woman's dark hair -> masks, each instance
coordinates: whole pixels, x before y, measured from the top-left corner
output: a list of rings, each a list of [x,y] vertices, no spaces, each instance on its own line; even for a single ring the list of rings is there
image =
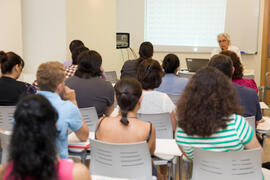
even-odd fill
[[[243,66],[240,61],[240,59],[236,53],[232,51],[226,50],[224,50],[219,53],[230,57],[233,63],[233,65],[235,69],[235,70],[232,76],[232,79],[241,79],[243,76]]]
[[[5,53],[4,51],[0,51],[0,58],[1,70],[2,74],[11,73],[14,66],[18,64],[19,65],[23,68],[24,66],[24,62],[22,58],[13,52],[9,52]]]
[[[176,69],[180,66],[180,62],[178,57],[174,54],[169,54],[165,56],[163,61],[162,66],[166,74],[167,73],[175,73]]]
[[[138,66],[137,73],[137,77],[138,81],[142,84],[142,88],[146,90],[150,89],[154,89],[160,86],[163,74],[162,68],[161,67],[158,61],[152,59],[148,59],[144,61]]]
[[[83,46],[79,46],[75,48],[71,51],[72,53],[72,63],[73,65],[77,65],[78,63],[78,57],[81,53],[85,51],[89,51],[89,49],[87,47]]]
[[[71,41],[71,42],[69,46],[70,52],[71,52],[76,48],[80,46],[84,46],[84,43],[80,40],[75,40]]]
[[[140,57],[138,59],[137,68],[139,64],[146,59],[152,58],[153,54],[153,46],[151,42],[144,42],[140,45],[139,52]]]
[[[9,176],[13,179],[25,179],[28,175],[31,179],[48,180],[53,180],[57,179],[57,166],[56,168],[57,156],[56,141],[57,133],[56,122],[58,118],[58,114],[46,98],[40,95],[30,95],[21,99],[16,108],[14,116],[15,120],[15,125],[13,128],[13,133],[11,138],[9,160],[13,162],[13,168]]]
[[[232,70],[233,64],[231,58],[228,56],[220,54],[217,54],[213,56],[210,60],[208,64],[208,66],[214,67],[221,71],[222,72],[229,78],[231,79],[232,77]]]
[[[102,72],[100,69],[102,63],[102,59],[101,55],[97,52],[92,50],[88,51],[85,51],[81,53],[78,57],[78,68],[76,72],[75,71],[75,76],[79,76],[78,77],[87,79],[91,77],[94,77],[101,76]]]
[[[114,88],[115,90],[116,98],[122,114],[122,117],[120,121],[125,125],[129,125],[129,121],[127,119],[127,117],[128,111],[132,111],[134,109],[140,98],[142,93],[142,89],[141,85],[136,79],[127,77],[122,79],[117,82]]]
[[[214,67],[206,67],[199,70],[190,80],[177,104],[176,112],[178,119],[178,125],[183,129],[185,133],[191,136],[196,135],[202,137],[209,137],[220,129],[225,129],[227,126],[227,121],[229,121],[229,116],[233,114],[242,114],[242,108],[238,104],[238,99],[236,93],[236,91],[231,84],[231,83],[225,75]]]

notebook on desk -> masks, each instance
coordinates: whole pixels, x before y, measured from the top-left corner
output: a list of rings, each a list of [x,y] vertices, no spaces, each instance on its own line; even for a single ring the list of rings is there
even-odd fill
[[[187,68],[189,72],[195,72],[199,69],[204,66],[207,66],[209,61],[209,59],[193,58],[186,58],[186,62]]]

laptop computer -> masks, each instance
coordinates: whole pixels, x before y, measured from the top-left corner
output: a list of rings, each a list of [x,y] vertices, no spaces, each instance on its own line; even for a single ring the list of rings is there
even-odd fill
[[[186,62],[187,68],[189,72],[195,72],[202,67],[207,66],[209,61],[209,59],[193,58],[186,58]]]

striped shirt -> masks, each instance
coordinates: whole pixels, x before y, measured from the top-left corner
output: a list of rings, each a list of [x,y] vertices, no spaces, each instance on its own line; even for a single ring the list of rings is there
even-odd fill
[[[254,131],[243,116],[233,114],[230,117],[230,122],[229,120],[225,129],[221,129],[216,132],[209,137],[190,136],[185,133],[180,127],[177,127],[175,135],[176,142],[180,145],[189,158],[193,159],[193,154],[194,148],[201,148],[206,150],[215,151],[220,151],[224,152],[229,151],[236,151],[243,150],[245,145],[249,143],[253,137]]]

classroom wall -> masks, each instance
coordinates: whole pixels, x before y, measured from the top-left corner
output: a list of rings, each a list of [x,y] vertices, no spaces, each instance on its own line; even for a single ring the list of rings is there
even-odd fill
[[[9,51],[13,51],[22,56],[22,31],[21,10],[21,0],[1,0],[0,3],[0,20],[1,24],[0,31],[0,50]]]
[[[66,58],[66,0],[45,0],[47,1],[39,0],[22,0],[22,19],[23,49],[24,59],[26,63],[24,70],[27,73],[35,74],[36,71],[39,65],[40,64],[47,61],[64,61]]]
[[[115,70],[119,71],[119,64],[121,64],[116,49],[116,34],[116,0],[83,0],[77,1],[71,0],[67,0],[67,46],[73,39],[78,39],[82,40],[89,49],[98,51],[101,55],[103,59],[102,66],[107,71],[111,70]],[[68,46],[66,50],[68,55],[67,58],[71,59],[70,53],[68,48]]]
[[[117,32],[129,32],[131,37],[131,42],[130,40],[131,48],[137,53],[141,42],[143,42],[144,38],[144,8],[144,0],[117,0],[117,19],[116,17],[117,23]],[[242,55],[242,62],[247,69],[255,69],[255,80],[259,86],[260,82],[260,77],[261,55],[262,36],[263,14],[264,9],[263,6],[265,0],[262,0],[260,6],[260,12],[258,42],[258,54],[254,55]],[[199,53],[176,53],[179,57],[181,61],[181,66],[186,68],[185,58],[189,57],[200,58],[209,58],[210,53],[201,54]],[[153,58],[161,61],[167,53],[161,52],[155,52]],[[120,54],[119,56],[122,60],[122,62],[128,59],[128,55],[127,50],[122,50],[123,56]],[[239,10],[241,11],[242,6]]]
[[[144,0],[82,0],[78,1],[70,0],[60,0],[56,1],[52,0],[23,0],[0,0],[0,19],[3,25],[0,29],[0,48],[7,51],[12,50],[23,56],[26,63],[25,72],[35,74],[38,65],[44,61],[53,60],[63,61],[70,58],[68,47],[69,42],[74,39],[82,39],[89,48],[99,51],[103,58],[103,68],[107,71],[115,69],[120,76],[120,70],[125,60],[134,58],[132,54],[129,50],[115,50],[115,32],[130,32],[131,38],[131,46],[137,54],[140,43],[143,41],[144,31],[142,27],[144,26],[144,9],[140,8],[144,5]],[[261,54],[263,15],[263,5],[265,0],[261,0],[258,42],[258,54],[254,55],[243,55],[243,63],[246,68],[255,69],[256,81],[259,85],[260,76]],[[181,60],[181,65],[185,67],[184,59],[187,57],[197,57],[208,58],[210,54],[193,54],[187,53],[185,54],[178,54]],[[166,54],[155,52],[154,58],[161,61]],[[128,27],[120,26],[123,22],[132,21],[132,25]],[[122,16],[123,12],[126,15]]]

